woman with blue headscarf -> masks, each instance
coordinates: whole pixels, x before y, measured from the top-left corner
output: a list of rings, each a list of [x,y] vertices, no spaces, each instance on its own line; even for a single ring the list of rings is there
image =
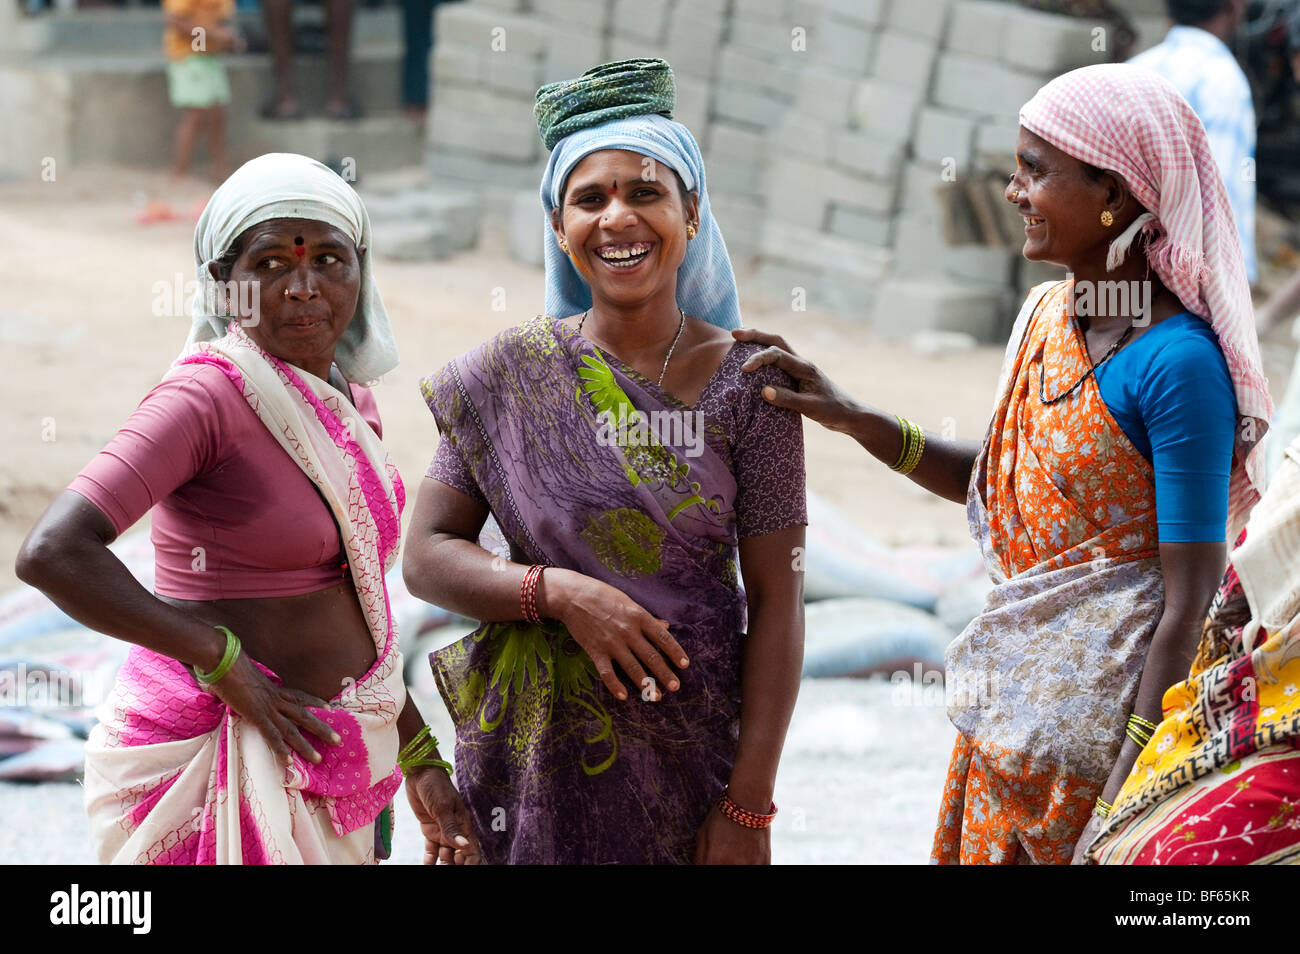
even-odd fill
[[[733,271],[709,204],[699,149],[687,128],[671,120],[675,94],[670,67],[658,59],[608,64],[539,91],[535,110],[543,139],[552,152],[541,190],[547,231],[547,313],[506,331],[421,382],[442,438],[416,504],[403,568],[411,592],[485,623],[474,633],[430,657],[438,685],[457,728],[456,779],[475,826],[478,845],[458,852],[429,843],[442,861],[463,861],[476,846],[486,861],[507,863],[762,863],[769,861],[775,773],[798,686],[803,640],[801,551],[806,520],[802,436],[798,417],[761,399],[764,386],[789,386],[784,372],[743,375],[739,368],[759,346],[732,341],[739,314]],[[490,513],[510,545],[510,558],[495,557],[476,543]]]

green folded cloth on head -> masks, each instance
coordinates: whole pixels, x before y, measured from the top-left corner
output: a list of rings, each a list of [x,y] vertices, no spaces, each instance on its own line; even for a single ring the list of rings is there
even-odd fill
[[[666,61],[656,58],[635,58],[606,63],[586,71],[580,77],[543,86],[537,91],[534,113],[541,137],[548,150],[565,137],[575,132],[613,120],[656,113],[671,119],[675,105],[675,84],[671,67]]]

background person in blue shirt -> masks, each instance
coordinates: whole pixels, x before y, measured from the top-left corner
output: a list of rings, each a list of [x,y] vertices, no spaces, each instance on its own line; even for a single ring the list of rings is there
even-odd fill
[[[1244,20],[1248,0],[1166,0],[1168,14],[1175,24],[1161,43],[1129,61],[1168,78],[1190,104],[1205,127],[1213,155],[1222,174],[1239,235],[1249,283],[1254,286],[1258,276],[1255,246],[1255,177],[1256,119],[1249,81],[1228,45]]]

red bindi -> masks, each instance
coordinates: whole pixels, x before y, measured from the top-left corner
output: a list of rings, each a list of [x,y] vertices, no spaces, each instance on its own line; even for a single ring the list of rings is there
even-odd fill
[[[303,257],[305,254],[304,240],[300,235],[294,238],[295,247],[294,251],[299,258]]]
[[[615,180],[613,185],[610,189],[608,194],[612,196],[617,194],[617,181]]]

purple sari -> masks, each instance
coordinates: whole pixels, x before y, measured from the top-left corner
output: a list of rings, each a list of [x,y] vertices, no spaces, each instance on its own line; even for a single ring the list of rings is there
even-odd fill
[[[663,620],[691,659],[678,691],[649,704],[619,669],[631,695],[621,703],[602,684],[590,659],[558,621],[490,623],[430,657],[437,683],[457,729],[456,776],[487,861],[494,863],[690,863],[698,829],[730,777],[739,730],[740,679],[746,605],[736,577],[736,480],[720,455],[707,444],[685,445],[620,446],[602,438],[600,412],[623,410],[689,412],[687,407],[553,318],[540,316],[491,340],[420,383],[443,437],[463,456],[518,561],[565,567],[608,582]]]

